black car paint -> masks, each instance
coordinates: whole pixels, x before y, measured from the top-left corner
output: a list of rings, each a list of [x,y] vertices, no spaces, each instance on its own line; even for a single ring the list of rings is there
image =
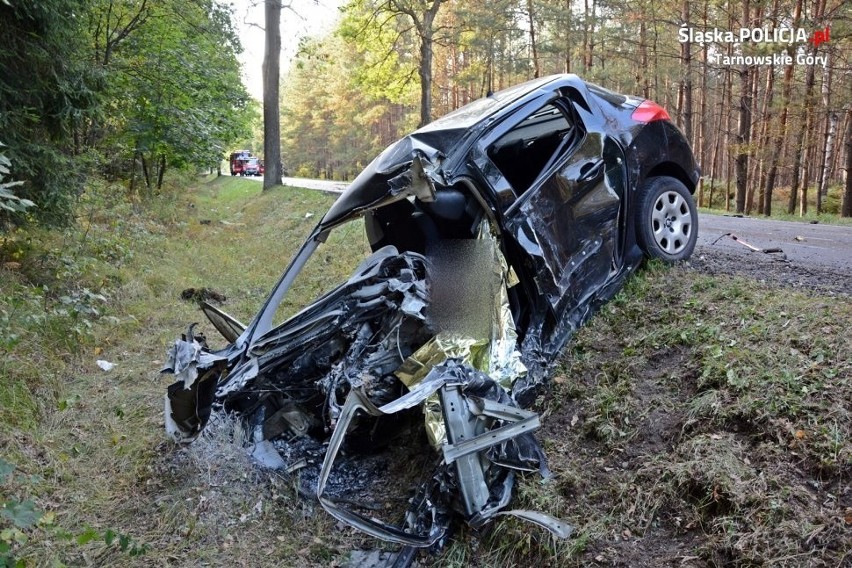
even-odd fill
[[[427,179],[438,202],[463,190],[473,195],[500,236],[503,253],[521,283],[509,292],[522,354],[530,373],[516,384],[512,395],[523,405],[528,404],[537,388],[545,382],[547,368],[572,334],[597,308],[620,289],[626,276],[636,269],[645,256],[636,240],[635,194],[649,176],[666,174],[681,180],[692,192],[700,174],[688,144],[674,125],[661,119],[644,125],[631,118],[641,99],[596,96],[577,75],[561,75],[534,80],[473,103],[435,121],[392,144],[365,168],[322,218],[286,270],[261,309],[239,337],[226,351],[231,364],[240,359],[270,331],[273,312],[309,256],[334,227],[360,215],[368,220],[383,212],[404,209],[399,201],[412,181],[413,164],[427,164],[430,171],[419,176]],[[520,197],[486,153],[487,146],[535,110],[554,101],[582,125],[582,136],[572,149]],[[576,206],[583,194],[618,195],[620,200],[605,199],[600,207],[576,216]],[[581,243],[574,229],[579,226],[587,240]],[[578,258],[596,256],[594,261],[577,263]],[[569,270],[572,259],[580,268]],[[603,248],[606,255],[593,254]]]

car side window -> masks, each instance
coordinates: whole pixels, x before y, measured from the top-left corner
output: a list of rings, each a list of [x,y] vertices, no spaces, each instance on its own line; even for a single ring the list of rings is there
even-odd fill
[[[565,151],[570,145],[575,129],[565,112],[556,103],[548,103],[533,113],[499,138],[488,148],[487,152],[490,159],[512,186],[518,196],[527,191],[544,171],[548,169]]]

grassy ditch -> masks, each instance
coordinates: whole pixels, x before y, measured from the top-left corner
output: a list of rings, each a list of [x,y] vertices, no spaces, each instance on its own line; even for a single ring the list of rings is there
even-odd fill
[[[844,329],[852,314],[848,301],[768,288],[751,281],[697,275],[686,267],[648,266],[576,336],[562,357],[551,394],[538,402],[545,417],[542,438],[555,476],[547,485],[527,480],[521,487],[519,505],[557,512],[578,528],[574,539],[557,543],[512,520],[502,521],[475,546],[461,540],[438,565],[523,565],[534,561],[547,565],[656,566],[839,566],[850,560],[852,449],[852,340]]]
[[[181,299],[184,290],[206,288],[226,298],[222,308],[245,322],[253,315],[283,268],[334,197],[293,187],[261,192],[255,181],[226,177],[174,191],[143,208],[104,184],[86,193],[75,230],[21,232],[5,236],[0,244],[0,339],[7,354],[0,363],[0,533],[0,559],[18,559],[26,565],[264,565],[325,566],[339,564],[353,548],[375,548],[378,544],[334,522],[315,505],[296,496],[292,480],[255,468],[241,447],[245,434],[234,423],[214,422],[199,442],[183,449],[165,440],[162,425],[162,396],[169,379],[157,373],[169,344],[190,323],[202,319],[193,302]],[[556,477],[545,485],[532,478],[521,484],[516,505],[547,511],[576,525],[575,538],[555,543],[541,531],[507,518],[482,535],[462,529],[442,555],[422,560],[435,566],[580,565],[840,565],[848,555],[852,520],[850,422],[852,394],[852,347],[844,326],[852,317],[852,307],[837,299],[780,291],[750,281],[697,275],[686,267],[649,266],[574,338],[555,371],[552,392],[537,403],[545,424],[540,434]],[[360,225],[333,234],[327,253],[317,255],[281,318],[347,275],[365,248]],[[97,359],[116,364],[110,372],[99,369]],[[217,334],[204,322],[200,325],[212,340]]]

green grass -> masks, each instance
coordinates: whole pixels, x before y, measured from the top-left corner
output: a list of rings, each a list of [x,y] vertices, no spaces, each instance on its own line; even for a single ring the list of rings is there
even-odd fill
[[[195,306],[179,299],[184,288],[210,287],[228,297],[224,310],[247,323],[333,197],[291,187],[262,192],[258,182],[225,177],[176,188],[146,206],[122,197],[123,189],[98,183],[83,197],[77,228],[63,231],[30,229],[3,236],[0,247],[0,341],[8,354],[0,363],[0,462],[17,466],[14,473],[0,477],[0,501],[33,501],[37,510],[53,514],[14,533],[8,520],[0,516],[0,541],[28,565],[286,565],[325,566],[341,561],[352,548],[374,548],[376,543],[353,530],[340,527],[317,506],[296,496],[291,480],[256,469],[242,448],[243,433],[231,423],[214,423],[197,443],[183,449],[166,440],[162,423],[162,398],[170,379],[157,374],[169,345],[191,322],[203,320]],[[575,336],[554,372],[554,387],[538,404],[545,424],[539,434],[556,477],[543,485],[533,477],[521,481],[514,506],[546,511],[576,525],[575,537],[563,542],[513,518],[501,518],[484,534],[461,527],[446,550],[423,561],[435,566],[581,565],[598,564],[658,565],[668,558],[696,557],[709,564],[768,565],[838,565],[848,551],[843,491],[852,472],[852,345],[843,325],[852,319],[852,307],[842,300],[775,289],[751,281],[698,275],[683,268],[651,264]],[[361,224],[337,231],[313,259],[282,309],[283,317],[348,275],[366,251]],[[117,364],[111,372],[100,371],[97,358]],[[216,332],[203,321],[201,327],[215,345]]]
[[[577,538],[561,544],[512,520],[499,520],[490,541],[480,547],[479,565],[589,565],[593,560],[602,564],[661,565],[674,557],[694,557],[712,565],[840,565],[851,551],[843,532],[848,530],[848,485],[852,462],[852,341],[842,329],[852,316],[852,307],[844,300],[777,290],[751,281],[699,276],[685,269],[651,264],[577,334],[562,359],[552,392],[539,403],[546,417],[540,433],[556,480],[544,485],[531,478],[521,484],[518,506],[535,508],[562,516],[577,527]],[[468,541],[453,544],[471,554]]]
[[[10,352],[0,365],[0,457],[18,472],[3,482],[1,501],[34,499],[40,510],[55,513],[55,524],[25,530],[26,543],[14,543],[14,555],[29,565],[70,564],[161,564],[173,557],[181,565],[259,563],[261,558],[324,564],[320,559],[349,549],[353,531],[334,531],[330,519],[294,497],[288,482],[254,469],[245,453],[220,432],[216,441],[183,449],[166,441],[162,426],[162,398],[170,378],[157,374],[168,346],[191,322],[203,319],[195,306],[180,299],[182,289],[207,286],[228,296],[224,309],[245,321],[252,317],[307,234],[333,201],[333,197],[304,189],[278,187],[264,193],[256,182],[225,177],[188,188],[180,187],[146,208],[115,196],[122,188],[98,186],[84,197],[79,226],[62,232],[33,230],[6,237],[1,261],[15,263],[0,271],[0,332]],[[352,263],[361,251],[354,245],[339,258],[324,258],[314,272],[326,271],[329,278],[340,278],[341,264]],[[134,557],[103,537],[108,530],[126,536],[147,549],[144,556]],[[83,289],[102,296],[78,305],[63,303],[62,297],[81,295]],[[317,286],[294,289],[293,305],[304,305]],[[95,365],[97,358],[114,362],[116,369],[105,373]],[[215,344],[218,334],[205,321],[201,328]],[[351,228],[345,228],[337,240],[348,238],[355,245]],[[236,538],[238,529],[264,541]],[[229,453],[211,451],[224,441]],[[99,537],[88,540],[92,528]],[[280,535],[301,535],[281,540]]]

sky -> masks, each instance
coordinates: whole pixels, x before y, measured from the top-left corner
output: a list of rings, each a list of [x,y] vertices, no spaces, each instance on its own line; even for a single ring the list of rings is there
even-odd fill
[[[304,37],[321,36],[331,31],[339,15],[338,7],[343,4],[343,0],[290,0],[292,8],[282,9],[281,33],[282,37],[281,74],[283,78],[297,52],[299,40]],[[264,52],[264,15],[263,0],[232,0],[234,19],[244,51],[239,57],[242,68],[243,81],[250,95],[262,101],[262,67]]]

